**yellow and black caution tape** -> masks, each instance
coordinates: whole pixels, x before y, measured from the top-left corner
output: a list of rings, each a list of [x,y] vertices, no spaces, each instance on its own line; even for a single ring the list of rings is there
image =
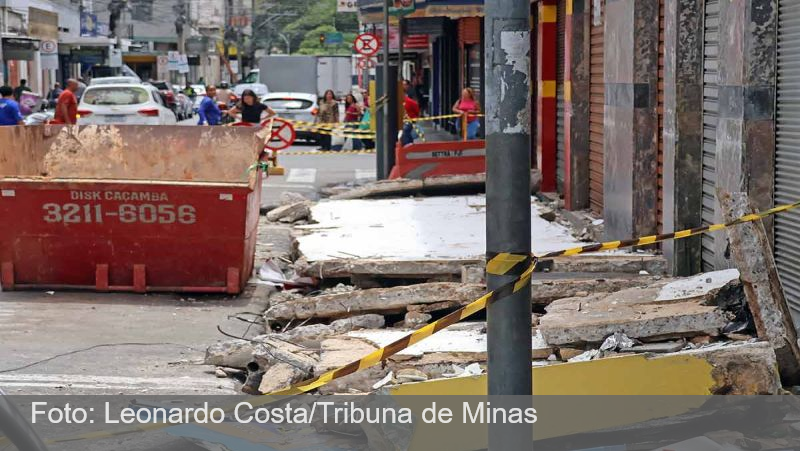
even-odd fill
[[[800,205],[800,201],[778,206],[762,212],[749,214],[726,223],[716,224],[664,234],[633,239],[601,243],[546,253],[539,256],[508,253],[499,253],[490,255],[486,267],[488,273],[496,275],[519,275],[513,280],[440,319],[406,335],[390,344],[346,365],[293,385],[288,388],[267,394],[253,405],[263,405],[281,401],[285,399],[276,397],[303,394],[323,386],[335,380],[375,365],[442,330],[484,309],[490,304],[511,296],[530,284],[532,274],[538,261],[561,256],[570,256],[586,253],[652,244],[673,239],[681,239],[710,232],[722,230],[741,224],[755,221],[796,208]],[[106,438],[138,432],[158,429],[171,426],[170,424],[148,424],[115,431],[103,431],[47,441],[48,444],[91,439]],[[5,442],[0,437],[0,444]]]
[[[763,219],[770,216],[796,208],[800,205],[800,200],[794,203],[782,205],[757,213],[748,214],[726,223],[715,224],[663,234],[648,236],[626,240],[612,241],[594,244],[557,251],[551,252],[535,256],[540,260],[553,258],[563,256],[572,256],[592,252],[604,251],[625,248],[648,245],[674,239],[681,239],[709,232],[723,230],[738,225]]]
[[[341,155],[356,155],[375,154],[377,150],[373,149],[366,149],[362,150],[352,150],[330,151],[279,151],[279,156],[288,156],[311,155],[320,155],[324,156]]]

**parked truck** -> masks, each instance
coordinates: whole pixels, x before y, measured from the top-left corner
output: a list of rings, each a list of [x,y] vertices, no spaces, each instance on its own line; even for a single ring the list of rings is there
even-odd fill
[[[314,93],[321,97],[327,89],[333,89],[337,96],[342,96],[351,91],[353,83],[352,56],[314,56],[270,55],[260,58],[259,63],[259,68],[250,72],[237,87],[242,85],[258,83],[266,85],[270,92],[283,92]]]

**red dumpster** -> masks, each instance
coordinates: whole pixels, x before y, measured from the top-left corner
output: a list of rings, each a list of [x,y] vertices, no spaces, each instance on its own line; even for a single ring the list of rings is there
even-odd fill
[[[259,171],[248,170],[258,159],[263,144],[251,130],[227,127],[108,126],[87,126],[0,127],[0,181],[0,281],[4,290],[35,288],[73,288],[106,291],[163,291],[240,293],[252,273],[259,212],[261,180]]]

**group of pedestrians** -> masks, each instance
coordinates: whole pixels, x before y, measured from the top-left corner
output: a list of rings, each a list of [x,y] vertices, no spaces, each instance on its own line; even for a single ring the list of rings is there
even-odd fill
[[[314,123],[322,125],[327,129],[342,131],[344,136],[340,134],[331,134],[328,130],[322,131],[316,135],[320,146],[320,150],[329,151],[338,151],[342,150],[347,139],[351,140],[353,150],[369,149],[374,147],[374,140],[360,138],[352,135],[353,134],[370,130],[370,112],[365,102],[361,103],[353,93],[348,93],[344,98],[344,121],[340,117],[340,107],[339,102],[333,90],[328,89],[318,103]],[[341,122],[344,127],[337,127]],[[345,137],[350,133],[351,137]]]
[[[261,102],[253,90],[247,88],[243,91],[239,102],[230,107],[231,92],[225,83],[219,89],[214,85],[207,86],[205,95],[198,108],[198,125],[220,125],[223,121],[223,115],[234,118],[241,114],[241,122],[252,124],[259,124],[264,120],[275,116],[277,114],[269,106]]]
[[[54,100],[55,113],[52,123],[57,124],[75,124],[77,121],[77,106],[78,104],[76,94],[80,88],[79,82],[74,79],[67,80],[65,89],[60,89],[60,85],[57,82],[55,87],[59,88],[57,96]],[[15,88],[8,86],[0,86],[0,126],[7,126],[20,125],[24,124],[24,119],[20,111],[19,101],[23,92],[30,91],[27,87],[24,80],[22,80],[19,87]],[[57,90],[53,89],[50,94],[51,96]]]

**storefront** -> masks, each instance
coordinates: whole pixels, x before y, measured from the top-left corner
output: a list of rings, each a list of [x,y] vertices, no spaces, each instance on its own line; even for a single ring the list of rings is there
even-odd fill
[[[11,38],[2,38],[3,70],[5,83],[12,86],[18,86],[21,79],[29,79],[31,74],[35,74],[37,70],[36,58],[39,47],[39,39],[17,37]]]

